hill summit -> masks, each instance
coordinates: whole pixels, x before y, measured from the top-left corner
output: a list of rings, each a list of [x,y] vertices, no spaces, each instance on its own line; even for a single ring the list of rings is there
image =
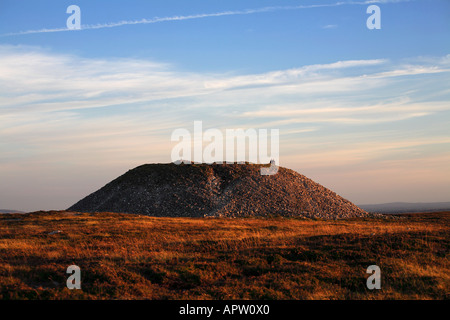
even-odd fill
[[[164,217],[223,217],[282,216],[332,219],[354,217],[366,217],[368,213],[325,187],[294,171],[280,166],[276,175],[260,175],[260,167],[269,165],[253,164],[172,164],[146,164],[134,168],[78,202],[67,210],[85,212],[107,212],[130,213]]]

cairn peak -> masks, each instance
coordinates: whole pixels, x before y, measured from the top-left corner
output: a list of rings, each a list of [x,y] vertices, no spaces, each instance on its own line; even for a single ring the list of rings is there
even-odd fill
[[[108,212],[129,213],[165,217],[259,217],[278,216],[332,219],[369,216],[368,213],[325,187],[294,171],[283,167],[278,167],[277,173],[272,175],[261,175],[260,171],[261,167],[267,167],[271,165],[251,164],[172,164],[148,164],[137,167],[120,176],[97,191],[89,195],[72,206],[67,210],[83,212]]]

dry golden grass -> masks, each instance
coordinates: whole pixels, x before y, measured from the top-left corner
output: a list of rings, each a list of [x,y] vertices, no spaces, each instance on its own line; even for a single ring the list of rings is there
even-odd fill
[[[449,299],[450,267],[448,258],[450,212],[414,214],[393,218],[352,219],[332,221],[290,219],[162,218],[110,213],[81,213],[63,212],[39,212],[28,214],[0,215],[0,298],[5,299]],[[79,265],[82,273],[82,290],[67,290],[65,269],[72,264]],[[382,273],[382,289],[370,291],[366,287],[366,268],[373,264],[380,266]],[[55,229],[63,232],[50,235]]]

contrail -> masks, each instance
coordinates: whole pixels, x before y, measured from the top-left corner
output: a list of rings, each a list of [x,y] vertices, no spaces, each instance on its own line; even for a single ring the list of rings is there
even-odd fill
[[[163,22],[176,21],[190,20],[214,17],[241,15],[246,15],[269,12],[305,9],[327,7],[335,7],[345,5],[364,5],[378,3],[399,2],[410,1],[408,0],[367,0],[369,1],[357,2],[340,2],[328,4],[303,5],[293,6],[270,6],[261,8],[231,11],[227,11],[212,13],[207,13],[181,16],[161,17],[155,17],[151,19],[131,20],[126,20],[118,22],[90,25],[82,25],[80,30],[76,30],[65,28],[42,29],[34,30],[22,31],[14,33],[1,34],[0,37],[21,35],[43,33],[74,31],[79,31],[93,29],[112,28],[127,25],[146,24],[150,24]]]

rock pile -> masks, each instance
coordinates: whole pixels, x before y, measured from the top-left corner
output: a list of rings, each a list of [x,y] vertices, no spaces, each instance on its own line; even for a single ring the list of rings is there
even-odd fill
[[[129,171],[73,205],[67,210],[82,212],[110,212],[131,213],[165,217],[220,217],[281,216],[319,218],[331,219],[369,216],[368,213],[325,187],[290,169],[280,167],[277,174],[264,176],[259,173],[262,165],[252,164],[145,164]]]

